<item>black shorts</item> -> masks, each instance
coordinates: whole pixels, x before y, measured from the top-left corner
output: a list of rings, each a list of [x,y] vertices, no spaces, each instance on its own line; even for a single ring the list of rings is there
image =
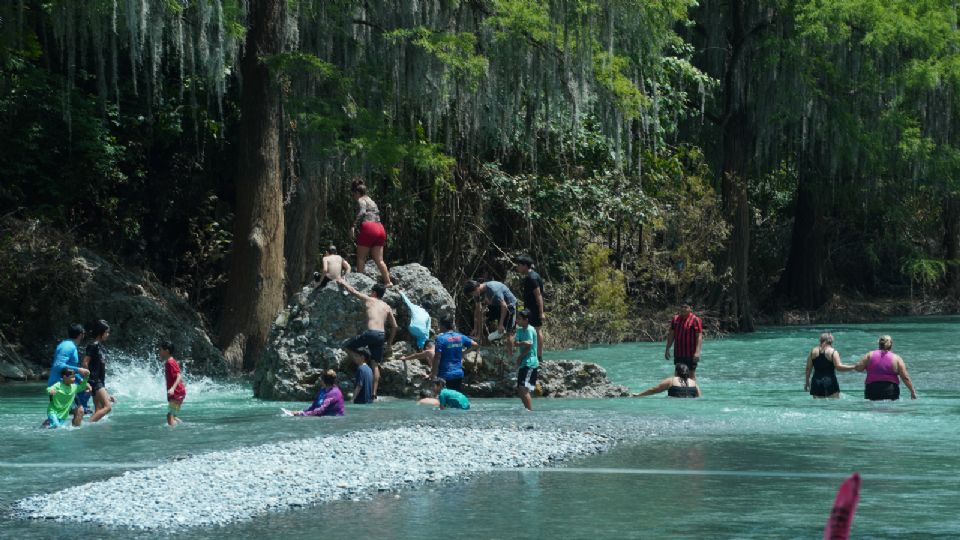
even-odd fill
[[[888,381],[876,381],[866,385],[864,393],[865,399],[877,401],[878,400],[898,400],[900,396],[899,384]]]
[[[510,332],[514,330],[516,326],[516,305],[508,305],[508,312],[504,320],[505,331]],[[487,321],[492,321],[499,325],[501,305],[495,304],[488,307],[486,317]]]
[[[452,378],[445,380],[445,388],[456,391],[462,393],[463,378]]]
[[[536,328],[540,328],[542,325],[542,320],[538,311],[531,310],[529,315],[528,321],[530,325]]]
[[[521,367],[518,371],[517,382],[517,388],[525,388],[530,391],[534,391],[536,387],[538,375],[538,368]]]
[[[699,360],[691,357],[675,357],[674,360],[675,365],[678,364],[685,364],[690,370],[692,372],[696,370]]]
[[[378,364],[382,363],[385,340],[385,334],[383,331],[371,330],[368,329],[359,335],[344,342],[342,348],[353,351],[358,351],[365,346],[369,351],[371,357],[371,361]]]
[[[90,391],[91,395],[95,395],[99,390],[105,388],[105,385],[103,381],[95,379],[91,379],[87,382],[89,382],[91,389]]]
[[[318,288],[324,288],[327,284],[331,282],[330,278],[325,275],[324,275],[320,281],[317,287]]]

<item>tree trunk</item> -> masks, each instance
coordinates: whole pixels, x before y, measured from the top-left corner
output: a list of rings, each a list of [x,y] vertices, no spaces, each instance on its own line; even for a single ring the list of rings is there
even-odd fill
[[[318,270],[318,255],[320,247],[319,226],[323,211],[323,201],[316,176],[308,173],[296,180],[292,196],[285,209],[284,215],[285,231],[284,250],[286,265],[285,284],[286,297],[290,298],[299,291],[304,284],[309,281],[313,271]],[[297,156],[290,156],[291,166],[295,161]],[[291,148],[295,145],[295,141],[290,141]]]
[[[220,344],[232,370],[253,370],[267,341],[270,327],[283,303],[284,260],[283,256],[284,224],[280,162],[280,89],[276,78],[263,62],[264,57],[281,53],[287,0],[252,0],[249,5],[249,26],[244,55],[241,63],[242,85],[239,161],[237,177],[235,230],[223,314],[221,320]]]
[[[777,292],[800,308],[816,309],[825,301],[824,270],[826,257],[824,242],[824,230],[817,187],[812,185],[812,181],[808,172],[801,172],[798,182],[791,244],[786,267],[777,286]]]
[[[739,331],[751,333],[755,329],[752,317],[749,290],[749,250],[751,227],[748,193],[748,180],[746,176],[746,165],[751,139],[746,117],[742,112],[730,116],[723,128],[724,137],[721,188],[725,213],[731,226],[731,231],[727,254],[727,265],[732,271],[732,287],[724,297],[724,312],[736,320]]]
[[[943,214],[944,228],[944,257],[947,263],[946,283],[948,292],[955,299],[960,298],[960,195],[947,195],[944,200]]]

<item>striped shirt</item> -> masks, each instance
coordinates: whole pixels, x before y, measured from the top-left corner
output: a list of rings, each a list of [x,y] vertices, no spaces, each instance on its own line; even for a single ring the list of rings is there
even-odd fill
[[[696,352],[698,337],[702,332],[702,323],[700,318],[691,313],[688,317],[682,318],[678,315],[671,320],[670,327],[674,334],[674,358],[693,358]]]

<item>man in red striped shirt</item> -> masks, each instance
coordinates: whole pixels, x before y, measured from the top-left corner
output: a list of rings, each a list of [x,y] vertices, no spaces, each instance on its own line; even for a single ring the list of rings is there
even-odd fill
[[[695,373],[700,357],[702,343],[703,339],[701,319],[692,313],[692,304],[691,300],[685,300],[680,307],[679,313],[672,318],[667,338],[665,354],[665,359],[670,360],[670,348],[674,345],[674,364],[684,363],[690,368],[691,378],[696,379]]]

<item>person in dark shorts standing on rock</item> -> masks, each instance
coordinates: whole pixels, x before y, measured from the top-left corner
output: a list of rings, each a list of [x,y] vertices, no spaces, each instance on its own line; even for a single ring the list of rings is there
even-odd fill
[[[382,300],[386,291],[385,286],[378,283],[373,286],[370,295],[366,295],[357,291],[341,277],[338,281],[346,291],[364,302],[368,321],[366,330],[357,336],[344,343],[343,349],[352,355],[360,354],[360,348],[367,347],[370,354],[369,360],[373,374],[372,393],[372,399],[376,400],[380,376],[380,365],[383,361],[384,347],[391,348],[396,335],[397,324],[391,308],[387,303]],[[389,323],[391,330],[389,340],[385,341],[385,327]]]
[[[703,337],[701,319],[692,313],[692,301],[687,299],[681,304],[679,313],[672,318],[666,342],[665,358],[670,361],[670,347],[674,346],[674,364],[682,363],[688,366],[690,370],[690,378],[696,379],[696,371],[700,356]]]
[[[544,318],[543,283],[541,276],[533,269],[534,265],[533,259],[526,254],[515,258],[516,271],[523,276],[523,292],[524,308],[530,311],[529,323],[537,330],[537,355],[538,361],[542,361],[543,345],[543,336],[541,330]]]
[[[90,421],[95,423],[111,412],[115,400],[107,391],[105,387],[105,374],[107,362],[108,351],[104,344],[110,336],[110,326],[105,320],[99,320],[93,325],[92,334],[94,341],[87,346],[84,358],[82,362],[85,368],[89,370],[89,376],[88,380],[94,402],[95,411]]]
[[[432,360],[431,379],[444,379],[445,387],[456,392],[462,392],[462,383],[464,375],[462,364],[464,349],[474,350],[479,348],[479,344],[463,334],[455,331],[453,319],[446,316],[439,321],[439,327],[442,333],[436,337],[434,348],[435,352]]]

